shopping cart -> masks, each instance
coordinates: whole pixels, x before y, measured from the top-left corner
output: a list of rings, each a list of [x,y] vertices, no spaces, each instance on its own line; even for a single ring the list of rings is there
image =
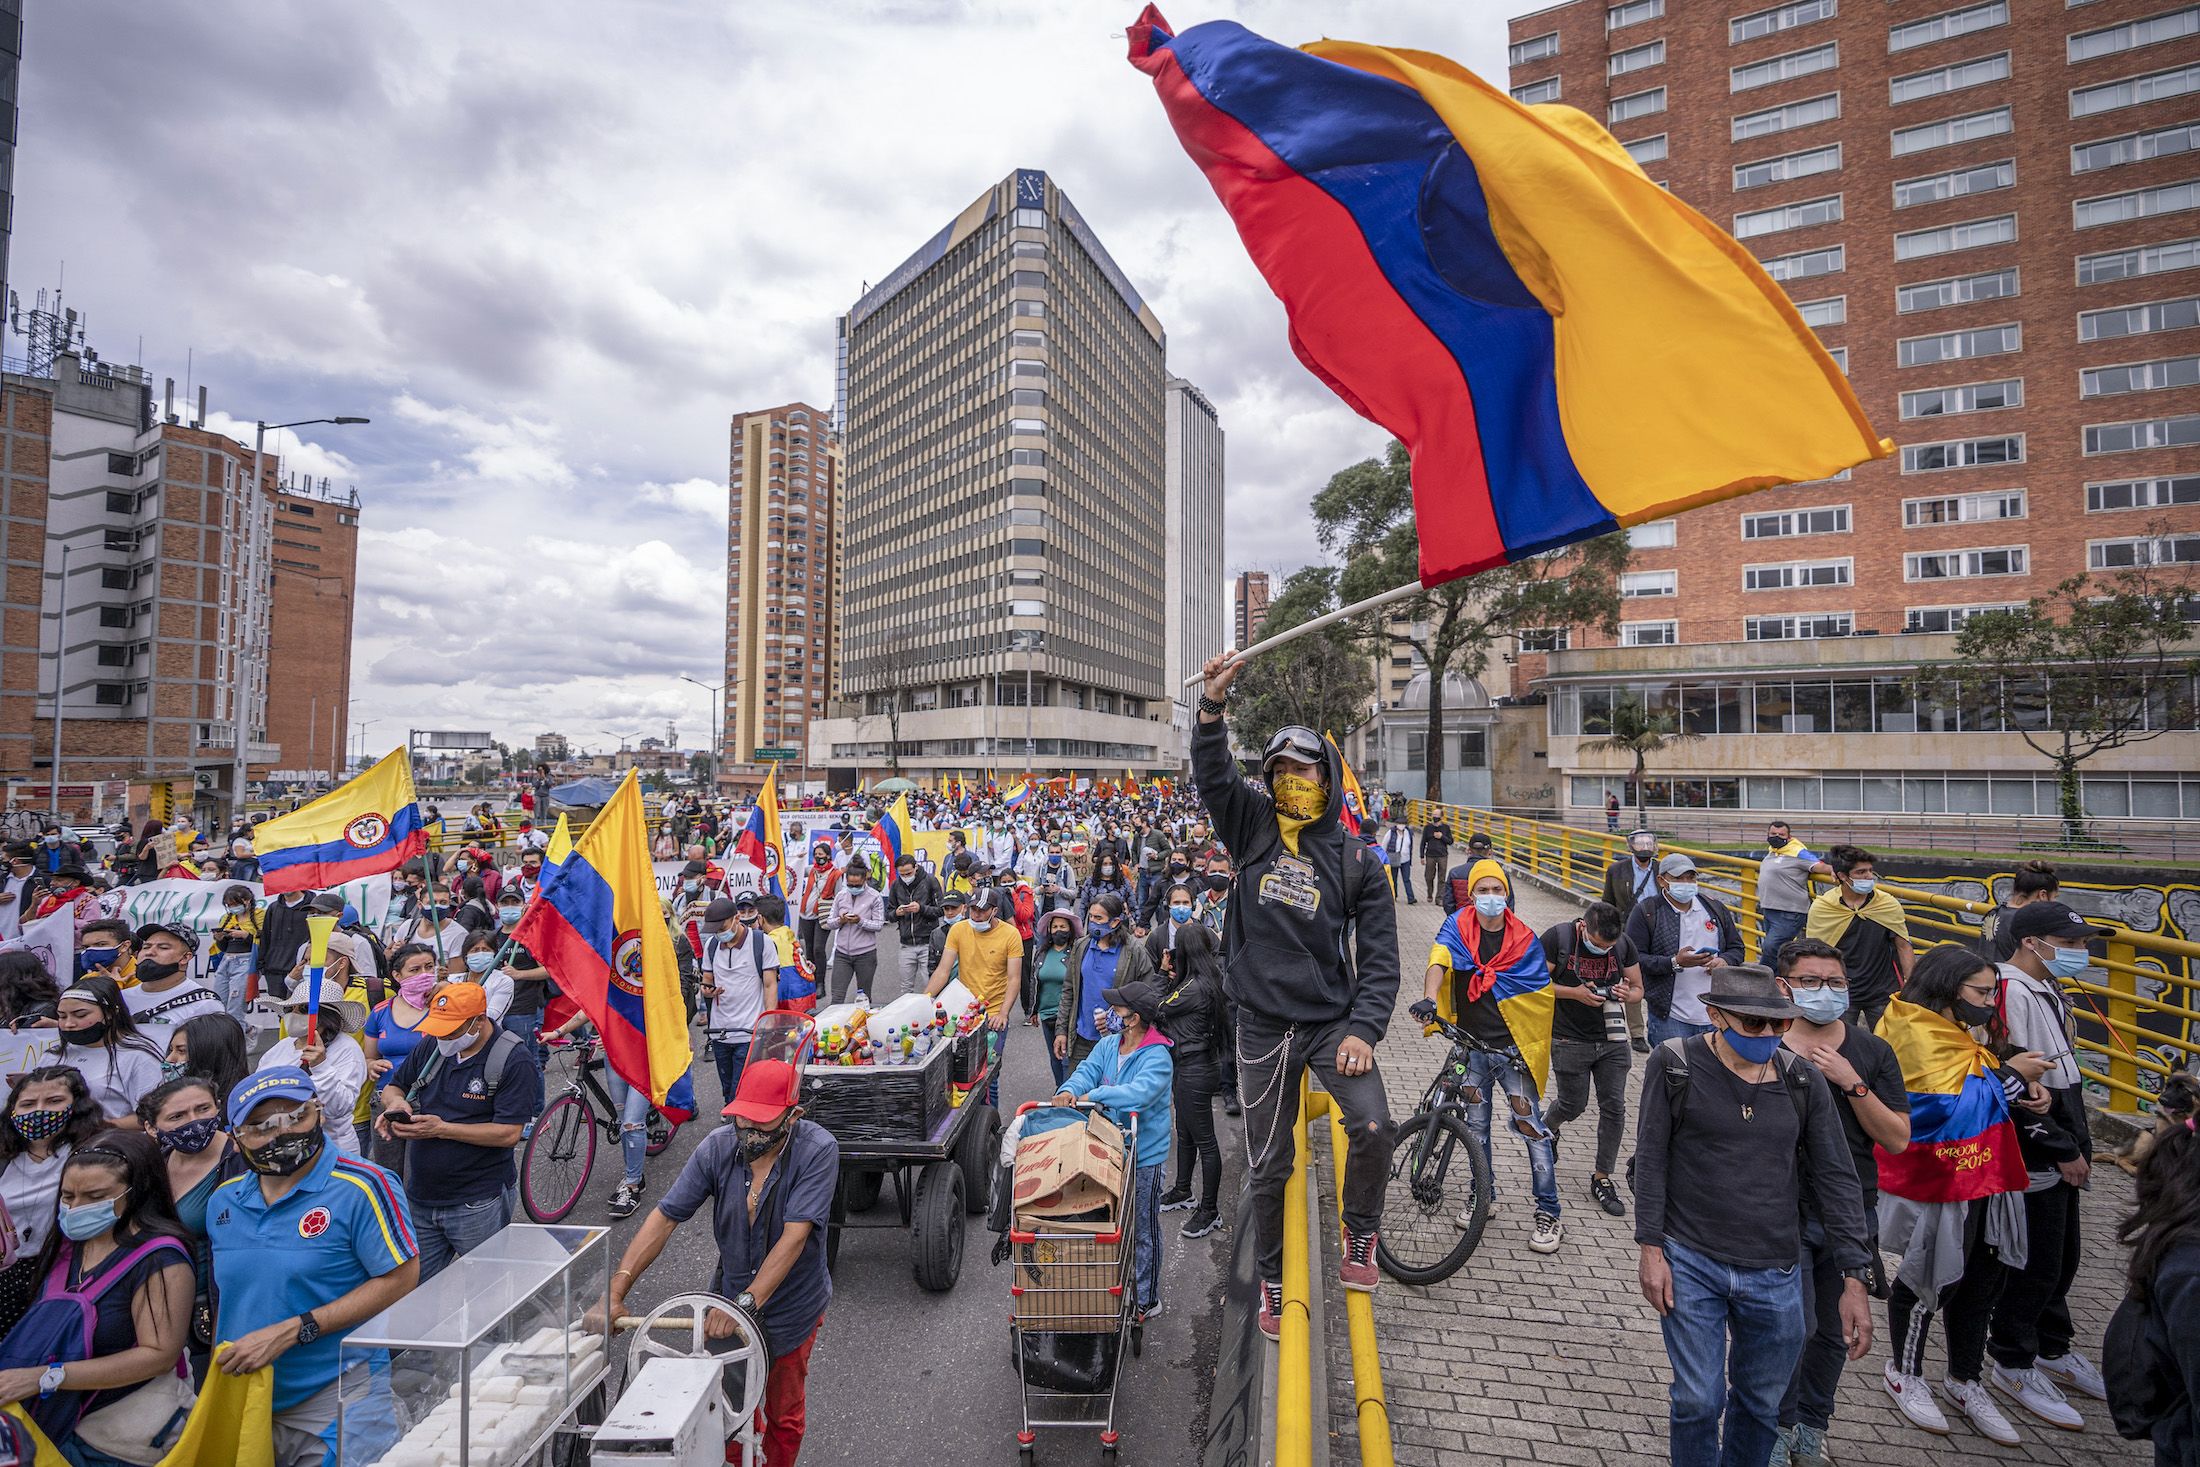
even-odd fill
[[[1119,1369],[1126,1346],[1133,1357],[1142,1353],[1143,1327],[1136,1314],[1133,1159],[1137,1153],[1137,1117],[1133,1115],[1124,1131],[1126,1188],[1116,1229],[1108,1233],[1066,1222],[1027,1232],[1012,1225],[1007,1235],[1013,1256],[1011,1333],[1012,1355],[1022,1387],[1023,1425],[1017,1436],[1020,1463],[1032,1464],[1039,1430],[1098,1428],[1103,1458],[1113,1462],[1119,1446],[1114,1420]],[[1019,1117],[1041,1106],[1029,1101],[1016,1111]]]

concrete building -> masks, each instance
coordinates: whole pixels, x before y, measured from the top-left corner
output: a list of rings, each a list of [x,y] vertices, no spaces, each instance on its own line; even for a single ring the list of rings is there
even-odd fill
[[[22,0],[0,0],[0,309],[5,307],[12,278],[9,268],[15,188],[13,163],[20,119],[18,103],[23,34]]]
[[[1754,251],[1840,363],[1896,456],[1818,483],[1771,490],[1636,528],[1618,649],[1582,629],[1540,631],[1521,645],[1525,677],[1541,662],[1552,690],[1549,760],[1559,802],[1580,814],[1600,803],[1619,760],[1578,750],[1599,689],[1621,679],[1708,736],[1667,756],[1680,779],[1651,782],[1653,806],[2051,816],[2039,760],[2012,735],[1953,723],[1903,701],[1889,679],[1951,653],[1953,632],[1975,610],[2021,603],[2071,576],[2143,563],[2200,561],[2200,307],[2200,170],[2193,165],[2200,80],[2200,11],[2132,0],[2030,7],[2013,0],[1881,5],[1798,0],[1742,11],[1688,0],[1571,1],[1511,21],[1511,90],[1520,101],[1569,104],[1606,123],[1646,171]],[[2100,762],[2099,812],[2200,816],[2196,793],[2153,775],[2200,764],[2189,738],[2173,735]]]
[[[1270,577],[1268,571],[1243,571],[1234,579],[1232,597],[1232,646],[1243,649],[1257,639],[1271,598]]]
[[[44,592],[43,571],[54,401],[50,382],[9,370],[0,381],[0,677],[0,776],[27,780],[35,758],[45,758],[51,747],[37,743],[38,699],[43,686],[40,652],[40,621]]]
[[[1226,646],[1224,524],[1224,434],[1212,403],[1188,380],[1172,376],[1167,380],[1165,485],[1168,519],[1165,586],[1168,632],[1163,679],[1166,696],[1183,705],[1183,682]]]
[[[768,766],[756,760],[757,749],[791,750],[807,758],[809,723],[825,716],[836,667],[841,476],[840,451],[825,411],[800,402],[735,415],[731,424],[723,761],[721,778],[740,786],[761,786]]]
[[[310,781],[337,782],[344,767],[356,591],[359,497],[353,489],[333,490],[326,481],[288,480],[273,491],[273,532],[268,667],[267,737],[281,749],[280,771]]]
[[[888,769],[890,742],[902,772],[920,778],[1033,768],[1102,774],[1174,768],[1181,753],[1163,673],[1167,662],[1165,344],[1161,326],[1069,199],[1042,170],[1022,170],[988,188],[840,319],[838,398],[846,472],[840,700],[835,717],[810,726],[811,760],[840,784]]]
[[[566,735],[554,732],[546,732],[536,736],[533,744],[535,759],[538,765],[556,765],[572,759],[571,745]]]

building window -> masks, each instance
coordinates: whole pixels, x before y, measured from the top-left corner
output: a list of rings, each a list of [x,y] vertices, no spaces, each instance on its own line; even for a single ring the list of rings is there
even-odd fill
[[[2022,350],[2022,325],[2012,324],[1902,339],[1898,344],[1898,365],[1904,367],[2012,353]]]
[[[1570,628],[1565,628],[1525,630],[1519,634],[1519,648],[1522,653],[1546,653],[1569,650],[1570,646]]]
[[[1677,522],[1671,519],[1662,519],[1642,523],[1629,528],[1625,531],[1630,549],[1639,550],[1673,548],[1677,542]]]
[[[129,664],[131,656],[130,649],[126,646],[102,645],[97,650],[97,665],[105,667],[125,667]]]
[[[1775,183],[1839,170],[1842,165],[1842,146],[1837,143],[1733,166],[1733,189],[1742,191]]]
[[[1665,0],[1624,0],[1607,9],[1607,30],[1612,31],[1631,26],[1665,16]]]
[[[1926,258],[1948,253],[2011,242],[2017,238],[2017,219],[2013,214],[1897,234],[1895,238],[1895,255],[1898,260]]]
[[[1524,105],[1534,105],[1558,101],[1561,95],[1561,82],[1559,76],[1553,76],[1513,88],[1510,93],[1514,100]]]
[[[2070,115],[2074,118],[2089,116],[2127,107],[2188,94],[2200,89],[2200,61],[2147,74],[2074,89],[2069,94]]]
[[[126,684],[102,683],[95,686],[95,704],[101,706],[125,706],[129,699],[129,690]]]
[[[1842,196],[1837,194],[1756,211],[1740,213],[1734,216],[1733,234],[1738,240],[1838,221],[1843,217]]]
[[[2020,603],[1912,608],[1907,608],[1904,632],[1909,633],[1945,633],[1959,631],[1969,619],[1984,613],[2024,611],[2026,606]]]
[[[2200,534],[2183,534],[2171,536],[2088,541],[2088,568],[2092,570],[2123,569],[2162,565],[2200,563]]]
[[[2200,178],[2075,201],[2072,207],[2075,227],[2080,229],[2191,210],[2200,206]]]
[[[2200,385],[2200,356],[2183,356],[2138,363],[2088,369],[2081,371],[2081,397],[2093,398]]]
[[[1902,448],[1901,473],[1908,474],[2023,462],[2025,450],[2024,434],[1907,445]]]
[[[1625,647],[1658,646],[1675,645],[1677,641],[1677,622],[1672,619],[1658,621],[1622,622],[1621,627],[1621,645]]]
[[[1982,578],[2025,574],[2028,568],[2028,547],[2019,545],[1976,549],[1907,554],[1904,558],[1906,580],[1913,581],[1965,578]]]
[[[1805,279],[1843,271],[1845,267],[1845,246],[1834,246],[1764,259],[1759,262],[1773,281]]]
[[[1677,596],[1677,570],[1662,570],[1623,573],[1620,578],[1620,594],[1623,599],[1635,599]]]
[[[1889,53],[1896,53],[1932,43],[2005,25],[2009,19],[2007,0],[1988,0],[1988,3],[1974,5],[1890,27],[1888,46]]]
[[[2007,134],[2013,130],[2013,110],[2004,106],[1975,113],[1897,129],[1891,134],[1892,156],[1899,157],[1986,137]]]
[[[1776,56],[1730,68],[1730,93],[1737,93],[1836,68],[1839,64],[1838,42],[1828,42],[1821,45]]]
[[[1633,160],[1641,165],[1664,160],[1668,155],[1668,134],[1660,134],[1627,142],[1622,145]]]
[[[1666,58],[1665,40],[1661,39],[1613,53],[1608,58],[1607,71],[1608,77],[1615,77],[1663,64]]]
[[[2012,267],[1897,287],[1897,305],[1899,313],[1910,313],[1972,302],[2013,297],[2019,294],[2020,280],[2018,267]]]
[[[1840,94],[1836,92],[1734,117],[1730,123],[1730,138],[1735,141],[1770,135],[1838,118],[1841,113]]]
[[[1032,228],[1043,229],[1046,225],[1046,216],[1043,209],[1020,208],[1015,211],[1013,217],[1013,226],[1017,228]]]
[[[1835,363],[1838,369],[1846,376],[1849,372],[1849,363],[1848,348],[1844,346],[1826,348],[1829,355]]]
[[[1742,538],[1749,540],[1795,537],[1848,532],[1851,527],[1851,506],[1841,505],[1757,514],[1746,514],[1741,517]]]
[[[1744,619],[1744,636],[1746,641],[1774,641],[1844,637],[1853,633],[1853,612],[1803,615],[1751,617]]]
[[[2027,495],[2024,489],[1949,496],[1908,499],[1902,503],[1905,527],[1917,527],[2023,519],[2027,517]]]
[[[2080,313],[2078,320],[2078,336],[2080,342],[2188,329],[2200,324],[2200,295]]]
[[[1844,324],[1846,319],[1846,296],[1794,303],[1805,324],[1816,329]]]
[[[101,583],[102,589],[116,590],[129,589],[133,583],[133,574],[128,568],[116,567],[107,567],[101,569]]]
[[[1894,202],[1897,209],[1938,202],[2011,187],[2014,183],[2014,160],[2003,161],[1897,181],[1894,185]]]
[[[2024,398],[2022,379],[2003,379],[1997,381],[1903,392],[1900,399],[1900,417],[1905,420],[1998,410],[2023,406]]]
[[[2086,426],[2084,430],[2084,453],[2090,455],[2200,445],[2200,414],[2186,414],[2118,423]]]
[[[2178,507],[2200,504],[2200,475],[2185,475],[2091,484],[2087,485],[2087,512],[2106,512]]]
[[[2007,79],[2010,74],[2010,53],[2004,52],[1989,56],[1975,58],[1891,79],[1889,84],[1890,104],[1897,105]]]
[[[1834,17],[1838,12],[1837,0],[1795,0],[1795,3],[1784,4],[1730,19],[1729,24],[1730,45],[1771,35]]]
[[[2077,174],[2102,170],[2160,157],[2174,156],[2200,150],[2200,123],[2185,123],[2071,146],[2071,172]]]
[[[1008,431],[1011,435],[1024,434],[1043,436],[1048,432],[1047,425],[1043,420],[1024,418],[1012,418],[1008,424]]]
[[[1847,586],[1853,582],[1853,560],[1846,558],[1832,560],[1804,561],[1748,566],[1744,568],[1744,591],[1759,591],[1783,589],[1802,589]]]
[[[1667,106],[1667,88],[1659,87],[1614,98],[1608,108],[1609,123],[1616,124],[1644,116],[1663,113]]]
[[[99,625],[104,628],[128,628],[132,623],[132,616],[130,608],[125,606],[102,606],[99,611]]]
[[[1520,66],[1559,55],[1561,51],[1561,39],[1558,32],[1554,31],[1513,43],[1509,48],[1509,65]]]
[[[2200,34],[2200,6],[2188,6],[2144,18],[2068,36],[2066,42],[2068,63],[2075,64],[2100,57]]]

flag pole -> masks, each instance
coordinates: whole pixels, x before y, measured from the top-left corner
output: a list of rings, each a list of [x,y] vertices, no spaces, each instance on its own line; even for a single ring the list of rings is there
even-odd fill
[[[1273,650],[1295,639],[1343,620],[1420,593],[1427,589],[1417,580],[1298,624],[1261,640],[1242,650],[1233,649],[1227,653],[1231,665],[1241,665],[1254,655]],[[1205,672],[1196,672],[1184,680],[1183,687],[1188,689],[1203,682]]]

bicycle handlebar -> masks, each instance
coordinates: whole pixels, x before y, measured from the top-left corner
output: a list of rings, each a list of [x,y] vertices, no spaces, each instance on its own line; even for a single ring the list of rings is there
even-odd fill
[[[1462,1027],[1438,1016],[1423,1025],[1423,1037],[1439,1034],[1456,1044],[1478,1051],[1499,1052],[1492,1046],[1480,1040]]]

